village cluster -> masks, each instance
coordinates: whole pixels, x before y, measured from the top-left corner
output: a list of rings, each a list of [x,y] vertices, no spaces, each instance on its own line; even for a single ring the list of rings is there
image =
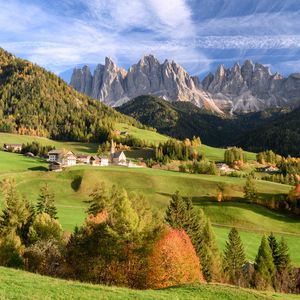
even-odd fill
[[[55,149],[48,152],[48,156],[49,168],[50,171],[61,171],[65,167],[69,167],[77,165],[84,165],[99,166],[103,167],[111,165],[126,166],[124,167],[136,168],[145,167],[145,164],[140,160],[137,164],[127,159],[126,154],[122,151],[116,151],[116,145],[112,139],[111,143],[111,147],[109,155],[105,156],[101,156],[86,154],[76,154],[70,150],[64,149]],[[4,144],[3,148],[4,151],[21,152],[22,150],[22,144]],[[35,156],[31,153],[25,153],[24,156]]]

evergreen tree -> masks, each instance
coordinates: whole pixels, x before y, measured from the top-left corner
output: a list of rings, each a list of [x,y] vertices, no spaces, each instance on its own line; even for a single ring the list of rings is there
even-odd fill
[[[188,219],[187,214],[187,208],[186,203],[181,196],[178,191],[172,196],[172,198],[166,212],[166,216],[165,218],[166,222],[168,222],[172,228],[182,228],[186,229],[187,225],[187,223],[186,223]]]
[[[291,261],[290,259],[289,250],[287,245],[283,237],[282,237],[279,243],[278,248],[278,261],[276,266],[279,273],[280,272],[281,272],[289,269]]]
[[[2,187],[2,191],[4,195],[4,207],[2,213],[0,217],[0,235],[2,236],[7,234],[10,232],[15,232],[16,234],[21,236],[27,223],[30,216],[29,204],[27,200],[19,195],[16,189],[15,181],[11,180],[3,180],[1,185]]]
[[[272,251],[267,240],[265,236],[263,236],[261,242],[256,259],[255,281],[255,284],[257,288],[264,289],[272,287],[274,275],[275,275],[276,268],[274,264],[272,255]]]
[[[255,187],[254,181],[249,175],[246,180],[246,183],[244,187],[244,198],[249,201],[255,201],[257,198],[257,191]]]
[[[95,216],[100,212],[101,212],[105,209],[107,209],[110,204],[111,200],[108,191],[105,186],[104,182],[102,182],[96,186],[93,190],[91,194],[89,195],[91,199],[86,201],[84,201],[90,205],[87,211],[88,214],[92,214]]]
[[[224,253],[224,269],[225,273],[229,276],[229,280],[231,283],[240,285],[240,280],[242,276],[243,272],[242,268],[246,261],[246,257],[240,236],[236,228],[232,228],[228,236],[228,240],[226,243]]]
[[[165,220],[169,223],[171,227],[185,230],[189,236],[195,248],[196,252],[200,259],[204,276],[206,281],[221,281],[221,258],[216,241],[216,240],[210,221],[205,216],[202,210],[195,209],[190,198],[184,200],[177,191],[173,196],[167,211]]]
[[[217,244],[215,235],[214,233],[209,219],[207,219],[202,233],[202,239],[199,253],[200,259],[202,265],[204,277],[208,283],[212,281],[217,282],[222,280],[222,267],[221,258]]]
[[[270,246],[272,253],[273,261],[277,269],[278,269],[279,263],[279,246],[277,241],[272,232],[268,237],[269,246]]]
[[[55,199],[55,195],[54,194],[49,188],[48,184],[46,183],[45,185],[41,187],[40,192],[40,193],[37,204],[37,214],[46,213],[52,217],[50,218],[57,219],[57,210],[54,203]]]

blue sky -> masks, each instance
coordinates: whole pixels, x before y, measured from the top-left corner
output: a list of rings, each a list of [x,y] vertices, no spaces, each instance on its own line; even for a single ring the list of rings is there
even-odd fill
[[[191,74],[203,76],[210,70],[214,71],[220,62],[230,67],[235,61],[243,62],[247,58],[271,66],[273,71],[278,71],[285,75],[294,72],[300,72],[300,0],[294,0],[99,0],[0,0],[0,46],[19,56],[30,60],[58,74],[77,65],[103,63],[105,56],[110,56],[117,63],[125,68],[139,60],[141,56],[152,53],[162,61],[166,58],[176,61],[184,66]]]

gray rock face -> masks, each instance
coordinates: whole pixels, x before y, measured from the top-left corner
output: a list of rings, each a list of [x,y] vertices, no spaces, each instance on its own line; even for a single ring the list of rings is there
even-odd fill
[[[70,83],[77,91],[82,92],[111,106],[118,106],[135,97],[148,94],[157,95],[169,101],[189,101],[209,111],[217,113],[247,113],[276,107],[295,106],[300,104],[300,74],[291,74],[288,78],[284,78],[279,74],[272,74],[269,68],[261,64],[254,64],[247,59],[241,67],[237,62],[231,69],[227,69],[221,64],[215,74],[210,73],[200,82],[198,77],[190,76],[177,62],[165,60],[162,64],[152,55],[142,57],[138,63],[131,66],[127,71],[119,67],[109,58],[105,58],[105,65],[99,64],[92,75],[88,66],[78,69],[74,69]]]
[[[268,108],[285,107],[293,107],[300,104],[300,74],[293,74],[286,78],[277,73],[273,75],[268,67],[261,64],[253,64],[250,60],[246,60],[241,68],[237,63],[230,69],[225,69],[223,65],[220,66],[214,75],[210,73],[206,76],[202,82],[202,88],[210,94],[219,108],[225,111],[244,113],[263,110]]]
[[[133,98],[141,95],[150,94],[160,96],[169,101],[190,101],[198,106],[217,113],[223,113],[215,104],[211,96],[200,88],[200,82],[198,77],[192,77],[179,65],[175,61],[170,62],[167,60],[161,64],[154,56],[150,55],[142,58],[138,63],[133,65],[126,71],[118,66],[110,59],[106,57],[105,65],[99,64],[96,68],[93,75],[88,74],[86,66],[81,69],[74,69],[71,80],[70,85],[78,91],[82,92],[111,106],[118,106],[127,101]]]

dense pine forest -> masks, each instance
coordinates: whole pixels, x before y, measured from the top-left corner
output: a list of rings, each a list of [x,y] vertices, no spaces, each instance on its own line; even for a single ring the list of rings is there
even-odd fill
[[[138,122],[131,118],[124,116],[113,109],[74,90],[65,83],[62,79],[38,66],[28,61],[17,58],[9,53],[0,48],[0,131],[49,137],[56,139],[91,142],[91,141],[100,142],[106,140],[114,126],[114,122],[121,122],[141,126]]]

